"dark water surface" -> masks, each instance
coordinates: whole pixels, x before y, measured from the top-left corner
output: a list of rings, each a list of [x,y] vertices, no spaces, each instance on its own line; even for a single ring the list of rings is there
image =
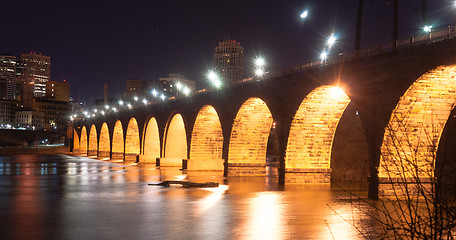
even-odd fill
[[[276,177],[232,177],[225,179],[216,172],[201,172],[184,174],[177,168],[156,169],[154,165],[138,165],[111,161],[61,155],[40,156],[36,155],[23,155],[21,156],[0,156],[0,239],[177,239],[358,239],[364,237],[358,232],[368,233],[373,222],[365,215],[370,209],[352,201],[350,195],[339,189],[327,186],[287,186],[279,189]],[[200,182],[215,181],[223,184],[219,188],[209,189],[189,189],[178,187],[167,188],[146,185],[167,179],[183,179]]]

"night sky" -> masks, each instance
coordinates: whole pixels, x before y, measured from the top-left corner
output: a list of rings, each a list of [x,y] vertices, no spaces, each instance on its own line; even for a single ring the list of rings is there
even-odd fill
[[[358,0],[318,0],[298,1],[294,0],[194,1],[187,0],[177,1],[170,0],[154,1],[32,1],[12,0],[2,2],[2,28],[0,36],[0,52],[9,52],[17,55],[32,51],[51,56],[52,81],[66,79],[71,83],[71,95],[74,99],[90,103],[95,99],[103,97],[103,84],[108,82],[110,96],[120,95],[125,92],[126,80],[134,78],[154,80],[172,73],[180,73],[199,83],[205,81],[205,73],[212,67],[214,47],[227,35],[240,42],[245,49],[246,75],[251,75],[254,58],[259,55],[264,56],[268,64],[265,70],[273,70],[315,60],[323,48],[325,38],[334,32],[340,35],[335,51],[340,52],[353,51],[354,45]],[[362,47],[374,46],[392,40],[393,0],[364,0]],[[399,0],[399,36],[404,39],[422,32],[423,20],[421,13],[421,0]],[[428,21],[436,29],[454,25],[456,10],[451,0],[427,0]],[[298,17],[304,9],[309,9],[309,16],[304,21]]]

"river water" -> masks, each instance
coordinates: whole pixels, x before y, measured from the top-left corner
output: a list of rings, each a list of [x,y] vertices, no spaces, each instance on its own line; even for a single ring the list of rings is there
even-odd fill
[[[372,210],[362,201],[353,201],[352,196],[340,188],[318,185],[294,185],[279,187],[275,176],[261,177],[234,177],[224,178],[215,172],[184,173],[177,168],[166,168],[158,169],[153,165],[138,165],[99,159],[61,155],[20,155],[16,156],[0,156],[0,239],[187,239],[360,239],[373,236],[373,221],[366,215]],[[202,182],[212,181],[221,183],[220,188],[190,189],[179,187],[169,187],[149,186],[148,183],[154,183],[164,180],[181,179]]]

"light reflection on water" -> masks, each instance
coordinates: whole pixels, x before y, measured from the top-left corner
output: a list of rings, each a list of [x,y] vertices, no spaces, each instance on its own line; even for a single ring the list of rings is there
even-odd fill
[[[368,219],[352,206],[346,195],[327,186],[293,186],[279,187],[274,173],[271,177],[237,177],[223,178],[222,174],[217,172],[192,172],[184,173],[177,168],[157,168],[152,165],[138,165],[122,164],[104,159],[100,160],[62,155],[48,156],[22,155],[24,156],[0,156],[0,230],[4,239],[353,239],[360,238],[351,221],[359,223]],[[219,188],[189,189],[178,187],[165,188],[146,184],[172,179],[187,180],[198,182],[217,182],[221,184]],[[370,228],[369,224],[360,223],[363,227]]]

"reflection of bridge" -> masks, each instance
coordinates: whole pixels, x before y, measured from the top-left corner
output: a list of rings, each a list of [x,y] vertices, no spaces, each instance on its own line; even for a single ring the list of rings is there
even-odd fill
[[[158,157],[161,166],[182,166],[182,159],[187,159],[187,170],[219,170],[228,175],[265,175],[266,154],[274,150],[278,160],[280,182],[328,183],[332,180],[365,180],[362,174],[367,173],[375,180],[378,168],[380,178],[389,176],[401,158],[414,151],[419,155],[419,166],[432,173],[433,160],[446,123],[456,102],[456,38],[429,43],[420,44],[374,55],[359,57],[311,68],[297,68],[261,81],[252,81],[235,87],[209,92],[158,104],[144,106],[78,122],[74,134],[74,153],[89,155],[149,163],[155,163]],[[404,149],[405,153],[398,153],[393,148]],[[371,188],[379,181],[371,181]]]

